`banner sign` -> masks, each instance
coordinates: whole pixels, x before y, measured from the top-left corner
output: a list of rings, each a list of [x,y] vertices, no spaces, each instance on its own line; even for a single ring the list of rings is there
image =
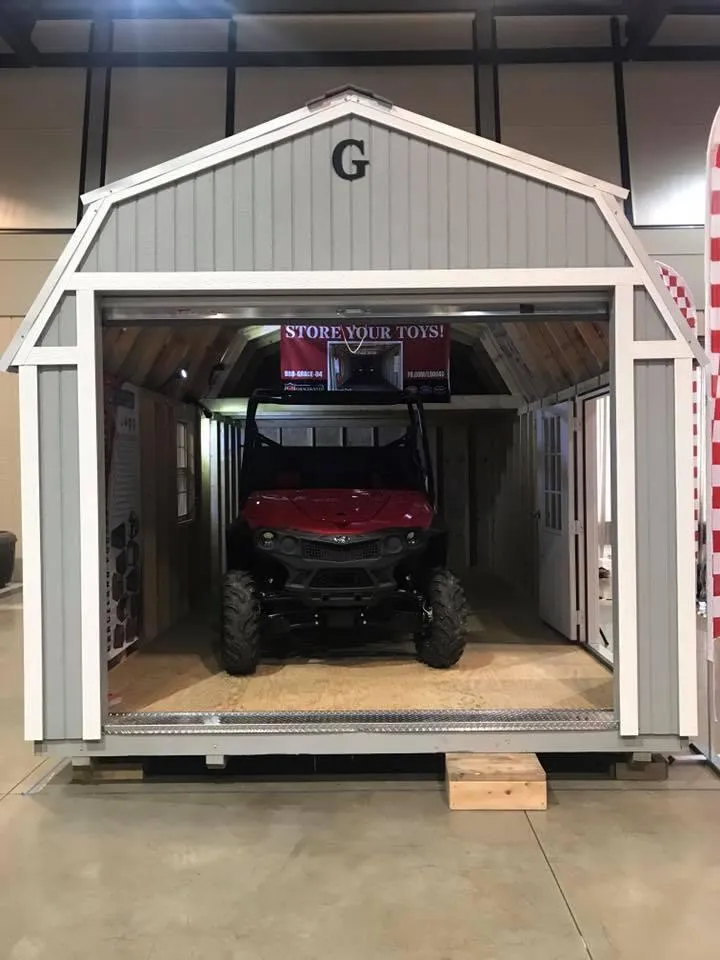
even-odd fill
[[[140,544],[140,505],[141,497],[140,474],[139,396],[135,387],[108,378],[105,382],[105,463],[106,493],[106,643],[108,660],[113,661],[135,644],[139,637],[141,609]]]
[[[450,351],[450,332],[447,324],[437,323],[395,324],[365,323],[334,325],[319,322],[315,324],[282,325],[280,349],[281,379],[286,390],[334,391],[407,390],[434,402],[444,402],[450,399],[449,371]]]
[[[705,328],[705,348],[709,356],[711,365],[708,405],[710,468],[710,504],[708,512],[707,546],[708,566],[708,614],[711,624],[711,639],[720,639],[720,393],[718,389],[720,370],[720,109],[715,116],[710,132],[707,151],[706,184],[705,267],[706,293]],[[715,645],[711,643],[707,658],[713,659]]]

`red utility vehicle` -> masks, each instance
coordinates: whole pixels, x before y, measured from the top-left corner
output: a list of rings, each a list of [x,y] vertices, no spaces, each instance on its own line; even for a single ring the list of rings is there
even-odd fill
[[[225,669],[235,675],[254,673],[259,660],[262,635],[303,627],[358,628],[381,624],[414,634],[419,660],[435,668],[449,668],[459,660],[465,647],[466,600],[461,585],[446,567],[448,531],[437,515],[435,487],[422,403],[416,396],[401,392],[302,392],[279,394],[257,390],[248,403],[240,483],[241,511],[227,534],[227,567],[223,585],[222,651]],[[313,404],[329,408],[403,404],[407,413],[403,434],[383,446],[286,446],[262,434],[258,425],[258,407],[272,403],[292,407]],[[342,422],[342,409],[331,415]]]

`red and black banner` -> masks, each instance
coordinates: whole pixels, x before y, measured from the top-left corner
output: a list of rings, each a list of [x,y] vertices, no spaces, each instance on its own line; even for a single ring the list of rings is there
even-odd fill
[[[447,324],[437,323],[393,324],[365,323],[335,325],[319,322],[308,324],[284,325],[281,329],[281,379],[286,390],[340,391],[405,390],[414,392],[436,403],[450,400],[449,371],[450,349],[450,332]]]

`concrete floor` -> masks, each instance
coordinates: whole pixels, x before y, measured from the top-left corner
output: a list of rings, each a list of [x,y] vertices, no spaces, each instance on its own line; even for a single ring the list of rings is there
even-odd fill
[[[547,813],[449,813],[440,785],[431,782],[275,783],[164,782],[86,787],[71,784],[62,772],[43,785],[54,769],[50,761],[40,766],[21,738],[19,604],[4,603],[0,605],[0,952],[2,960],[92,960],[369,960],[638,960],[702,960],[718,954],[717,912],[720,895],[720,780],[695,765],[674,766],[670,782],[652,786],[568,783],[553,790]]]

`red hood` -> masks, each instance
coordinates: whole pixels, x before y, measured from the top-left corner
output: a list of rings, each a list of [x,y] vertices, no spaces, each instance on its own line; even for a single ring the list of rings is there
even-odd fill
[[[427,528],[432,521],[433,513],[425,496],[417,491],[324,489],[320,490],[282,490],[254,493],[250,495],[243,511],[243,515],[252,528],[267,527],[271,529],[290,530],[321,535],[346,531],[352,533],[370,533],[396,527]]]

